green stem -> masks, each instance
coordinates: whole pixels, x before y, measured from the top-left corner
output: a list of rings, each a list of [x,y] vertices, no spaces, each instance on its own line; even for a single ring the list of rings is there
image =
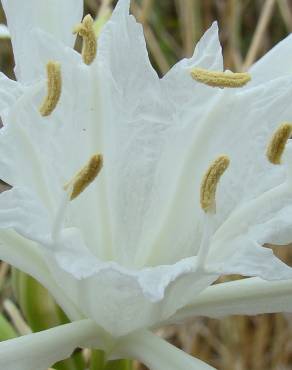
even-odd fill
[[[133,362],[130,360],[125,359],[117,360],[110,361],[106,362],[105,355],[103,351],[99,350],[93,350],[92,352],[89,370],[133,370]]]
[[[53,366],[54,369],[59,370],[85,370],[86,367],[84,359],[83,359],[81,351],[77,351],[79,352],[74,353],[71,357],[58,363]]]
[[[18,336],[16,332],[5,317],[1,314],[0,315],[0,341],[4,341],[10,339],[16,338]]]
[[[121,359],[121,360],[108,361],[105,367],[105,370],[132,370],[133,368],[133,362],[130,360],[125,359]]]
[[[91,353],[90,367],[89,370],[103,370],[105,367],[105,355],[103,351],[99,350],[92,350]]]

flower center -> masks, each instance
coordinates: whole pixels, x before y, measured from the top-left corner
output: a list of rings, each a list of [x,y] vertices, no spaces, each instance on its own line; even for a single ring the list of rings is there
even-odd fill
[[[51,114],[56,107],[61,95],[62,83],[61,72],[61,68],[60,63],[53,61],[49,61],[47,64],[47,76],[48,80],[47,85],[47,95],[44,100],[39,110],[42,116],[47,116]]]
[[[82,52],[82,57],[85,64],[90,65],[94,60],[96,56],[97,50],[97,42],[95,33],[94,28],[94,22],[92,17],[89,14],[85,16],[81,24],[76,25],[73,31],[74,34],[78,34],[82,37],[83,41]]]
[[[226,88],[234,88],[241,87],[248,83],[251,79],[250,74],[246,73],[234,73],[230,71],[222,72],[215,71],[211,71],[204,69],[199,68],[195,68],[190,71],[192,78],[198,82],[202,83],[206,85],[214,87]]]

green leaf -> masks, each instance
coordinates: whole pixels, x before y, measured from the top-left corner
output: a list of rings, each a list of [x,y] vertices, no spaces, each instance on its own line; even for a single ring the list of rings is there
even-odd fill
[[[16,332],[12,326],[5,317],[1,314],[0,315],[0,341],[4,341],[10,339],[16,338],[18,336]]]

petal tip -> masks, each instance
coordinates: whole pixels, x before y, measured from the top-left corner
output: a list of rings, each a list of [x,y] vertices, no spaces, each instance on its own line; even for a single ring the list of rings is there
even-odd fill
[[[113,17],[120,16],[118,15],[123,15],[128,16],[130,12],[130,6],[131,0],[119,0],[112,14]]]

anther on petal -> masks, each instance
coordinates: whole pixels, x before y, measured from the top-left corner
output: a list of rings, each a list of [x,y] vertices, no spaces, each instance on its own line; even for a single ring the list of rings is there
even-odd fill
[[[96,56],[97,50],[97,41],[94,29],[94,20],[89,14],[84,17],[82,23],[78,24],[73,31],[74,34],[78,34],[83,38],[82,55],[83,60],[85,64],[90,65],[94,60]]]
[[[201,185],[200,201],[202,209],[207,213],[211,213],[216,211],[216,200],[215,198],[217,186],[222,175],[228,167],[230,162],[229,158],[225,155],[222,155],[215,159],[208,169],[203,178]]]
[[[51,114],[56,107],[61,95],[62,83],[61,71],[61,67],[60,63],[52,61],[47,62],[47,76],[48,80],[47,85],[47,95],[44,100],[39,110],[42,116],[47,116]]]
[[[102,167],[103,163],[103,158],[101,154],[96,154],[91,157],[89,161],[75,176],[69,183],[64,186],[64,189],[67,190],[70,188],[72,189],[70,200],[72,200],[79,196],[90,184],[96,178],[100,171]]]
[[[241,87],[251,80],[250,74],[246,73],[235,73],[228,71],[225,72],[211,71],[204,69],[198,68],[194,68],[190,72],[193,79],[208,86],[224,88],[234,88]]]
[[[290,123],[282,123],[274,133],[268,145],[266,154],[268,159],[272,164],[276,164],[276,165],[281,163],[281,158],[285,148],[287,142],[292,133],[292,124]]]

